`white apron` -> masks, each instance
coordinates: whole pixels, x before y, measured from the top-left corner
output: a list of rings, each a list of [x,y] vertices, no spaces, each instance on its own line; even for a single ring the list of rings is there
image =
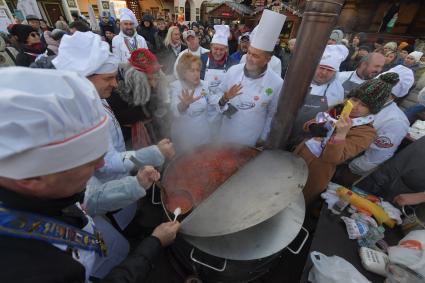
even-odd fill
[[[245,77],[242,71],[241,77],[234,82],[239,82],[243,85],[242,94],[235,97],[228,102],[238,109],[238,112],[229,118],[225,116],[220,127],[219,138],[220,143],[233,143],[242,144],[250,146],[254,146],[264,130],[268,108],[274,96],[278,96],[280,93],[269,93],[273,89],[267,86],[267,73],[262,78],[253,80]]]
[[[177,107],[180,101],[178,97],[181,92],[181,87],[173,93],[172,102],[173,112],[175,116],[172,123],[171,130],[171,138],[175,146],[177,152],[188,150],[196,146],[212,142],[211,141],[211,133],[209,120],[213,117],[214,113],[208,114],[213,109],[209,105],[209,96],[206,91],[202,86],[202,82],[195,90],[194,95],[196,97],[203,96],[202,98],[191,104],[187,110],[183,113],[179,113]],[[213,112],[217,114],[217,110]]]
[[[219,87],[225,76],[227,71],[225,64],[224,69],[210,69],[209,64],[210,60],[208,59],[206,65],[205,73],[204,77],[204,81],[206,81],[208,85],[209,94],[210,94],[212,101],[219,101],[221,93],[219,90]],[[209,111],[209,119],[211,126],[211,134],[213,139],[217,136],[222,119],[222,115],[215,115],[213,111]]]

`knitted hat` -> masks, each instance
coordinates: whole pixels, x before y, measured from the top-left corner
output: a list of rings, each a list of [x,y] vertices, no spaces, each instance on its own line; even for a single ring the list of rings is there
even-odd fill
[[[416,51],[412,51],[414,52],[409,53],[409,57],[410,56],[414,58],[416,63],[419,62],[424,53],[422,52]]]
[[[352,90],[347,97],[355,97],[368,106],[369,110],[373,115],[379,112],[387,101],[392,91],[393,86],[397,84],[399,80],[399,75],[396,73],[386,73],[377,78],[369,80],[365,82],[357,88]]]
[[[398,47],[396,42],[389,42],[385,44],[384,47],[385,48],[387,48],[394,51],[398,51],[397,50]]]
[[[134,68],[139,71],[143,72],[147,74],[153,74],[159,71],[162,67],[158,62],[156,57],[152,52],[147,49],[143,48],[140,48],[132,52],[131,57],[130,56],[129,61]]]
[[[17,36],[18,42],[22,43],[26,43],[28,36],[33,32],[37,32],[34,28],[29,25],[20,24],[16,24],[12,27],[11,32],[11,34]]]
[[[398,48],[401,50],[402,50],[406,47],[410,45],[406,42],[402,42],[400,43]]]
[[[329,38],[333,40],[338,44],[340,44],[342,39],[344,38],[344,33],[340,30],[337,29],[333,30]]]

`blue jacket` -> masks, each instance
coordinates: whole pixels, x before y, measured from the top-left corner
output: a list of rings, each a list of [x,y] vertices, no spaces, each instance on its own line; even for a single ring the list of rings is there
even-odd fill
[[[209,69],[223,69],[227,70],[232,66],[238,64],[238,62],[228,56],[226,60],[225,61],[224,65],[219,65],[215,64],[212,60],[210,60],[209,65]],[[201,79],[204,80],[206,67],[209,53],[205,53],[201,55],[202,66],[201,71]]]
[[[240,51],[237,51],[233,53],[230,57],[230,58],[238,63],[240,63],[240,61],[243,55]]]

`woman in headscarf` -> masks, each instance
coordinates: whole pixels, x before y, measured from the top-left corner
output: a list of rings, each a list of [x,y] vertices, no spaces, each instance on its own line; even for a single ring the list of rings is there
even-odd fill
[[[311,138],[305,140],[296,148],[295,153],[303,158],[307,164],[309,171],[307,182],[304,187],[303,192],[305,199],[307,205],[311,205],[325,189],[335,172],[337,166],[354,157],[368,148],[375,138],[376,132],[372,125],[374,118],[374,114],[378,113],[387,101],[391,93],[393,86],[398,82],[399,78],[398,74],[394,73],[387,73],[378,78],[367,81],[358,88],[352,90],[348,95],[348,101],[352,102],[353,108],[351,114],[340,116],[344,105],[338,105],[332,108],[327,112],[322,112],[318,113],[315,119],[307,122],[304,126],[304,130],[310,134]]]
[[[136,149],[157,143],[163,137],[168,137],[167,128],[168,123],[165,120],[167,116],[169,100],[166,80],[155,55],[147,49],[141,48],[132,52],[131,56],[127,62],[120,64],[118,72],[119,79],[117,91],[107,100],[120,124],[126,143],[131,144],[131,148]]]

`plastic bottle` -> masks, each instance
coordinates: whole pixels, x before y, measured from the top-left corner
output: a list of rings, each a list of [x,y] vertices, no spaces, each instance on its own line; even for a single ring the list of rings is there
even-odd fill
[[[369,230],[365,236],[359,239],[358,240],[358,244],[362,247],[367,247],[373,249],[378,249],[376,245],[376,243],[384,238],[385,227],[381,226],[375,227],[371,225],[369,225]]]

